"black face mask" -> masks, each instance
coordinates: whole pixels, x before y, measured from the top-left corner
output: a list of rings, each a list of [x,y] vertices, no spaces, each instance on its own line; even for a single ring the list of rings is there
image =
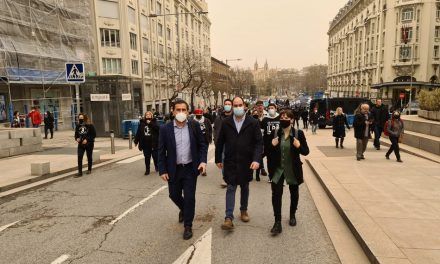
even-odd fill
[[[280,126],[283,128],[287,128],[291,125],[291,121],[289,120],[280,120]]]
[[[258,119],[259,119],[259,116],[257,115],[253,115],[253,118]]]
[[[400,115],[394,115],[395,120],[396,119],[400,119]]]
[[[79,124],[84,124],[84,119],[79,119]]]
[[[196,115],[196,119],[200,120],[202,117],[201,115]]]

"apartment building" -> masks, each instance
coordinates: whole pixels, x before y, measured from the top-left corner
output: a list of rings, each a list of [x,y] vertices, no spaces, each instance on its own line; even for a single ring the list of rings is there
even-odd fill
[[[180,84],[185,78],[185,59],[194,60],[200,67],[210,68],[211,53],[210,48],[210,20],[204,12],[208,12],[208,6],[205,0],[93,0],[94,6],[95,37],[96,61],[96,72],[94,77],[89,78],[82,92],[86,111],[91,113],[94,121],[100,131],[108,131],[113,130],[118,134],[122,120],[137,118],[145,111],[154,109],[164,113],[168,112],[170,95]],[[104,101],[94,101],[95,94],[108,94]],[[184,91],[178,96],[188,100],[188,95]]]
[[[92,29],[90,14],[90,0],[74,0],[70,1],[54,0],[0,0],[0,125],[9,125],[14,110],[24,114],[28,113],[34,105],[39,107],[41,112],[50,111],[55,114],[56,126],[60,129],[72,127],[73,121],[75,89],[66,82],[65,67],[66,62],[84,62],[87,70],[94,67],[90,33]]]
[[[440,0],[350,0],[339,12],[330,24],[328,34],[329,38],[328,53],[329,58],[328,79],[328,93],[334,97],[361,97],[382,98],[389,104],[396,106],[407,103],[410,99],[414,101],[421,89],[435,89],[440,87],[438,78],[440,59],[439,49],[440,43]]]

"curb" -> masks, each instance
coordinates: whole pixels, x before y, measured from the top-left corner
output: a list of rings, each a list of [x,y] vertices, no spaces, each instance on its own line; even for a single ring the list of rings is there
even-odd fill
[[[424,154],[417,153],[413,151],[407,149],[403,147],[402,149],[402,143],[400,143],[400,151],[411,155],[416,156],[420,158],[422,158],[433,162],[438,163],[440,164],[440,161],[433,159],[432,159],[428,157],[423,155]],[[392,145],[388,142],[381,140],[380,141],[381,145],[383,145],[389,147]],[[421,151],[423,151],[422,149]]]
[[[19,194],[24,192],[33,190],[50,184],[76,175],[76,171],[77,167],[67,169],[51,174],[40,176],[35,178],[12,184],[5,187],[0,187],[0,199]],[[125,157],[117,158],[119,159],[102,160],[96,163],[95,169],[101,168],[126,159],[139,155],[138,153],[135,155],[130,155]]]
[[[366,242],[359,233],[342,208],[324,182],[315,168],[307,158],[306,162],[325,191],[331,201],[346,224],[361,247],[367,257],[371,263],[375,264],[379,264],[381,263],[373,253]]]

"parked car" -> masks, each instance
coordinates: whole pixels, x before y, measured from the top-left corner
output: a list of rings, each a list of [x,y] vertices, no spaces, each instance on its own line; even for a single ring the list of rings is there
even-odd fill
[[[402,114],[407,115],[416,115],[420,109],[420,106],[418,101],[414,101],[412,102],[406,106],[405,107],[402,111]]]

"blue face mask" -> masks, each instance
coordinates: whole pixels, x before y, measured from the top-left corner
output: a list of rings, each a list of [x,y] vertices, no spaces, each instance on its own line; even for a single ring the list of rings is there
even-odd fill
[[[244,107],[234,107],[233,112],[234,110],[234,115],[238,117],[241,117],[245,114]]]
[[[226,105],[225,104],[224,109],[226,112],[230,112],[232,107],[231,105]]]

